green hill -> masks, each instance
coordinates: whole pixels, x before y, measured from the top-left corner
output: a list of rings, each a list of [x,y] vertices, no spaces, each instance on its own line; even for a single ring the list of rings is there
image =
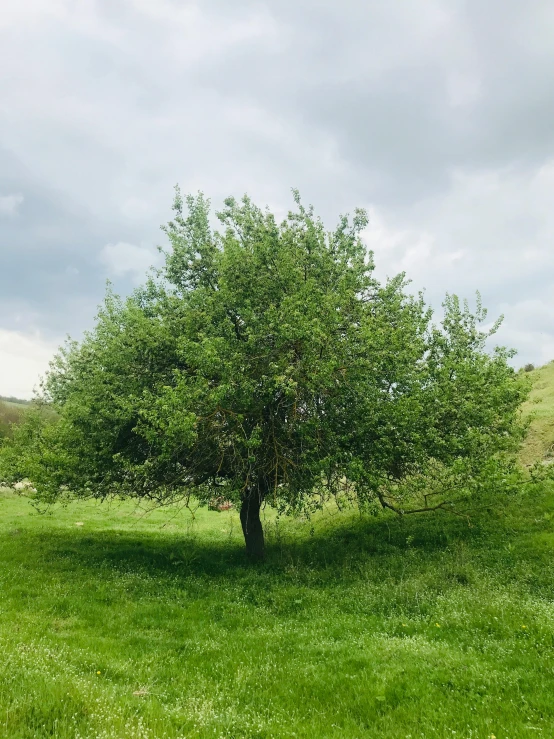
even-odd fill
[[[27,405],[24,401],[18,402],[11,400],[0,398],[0,438],[9,435],[11,424],[16,423],[20,420],[23,412]]]
[[[22,418],[26,410],[32,405],[32,401],[23,400],[11,397],[6,397],[0,396],[0,439],[10,435],[12,425],[18,423]],[[43,413],[51,416],[54,414],[53,410],[47,406],[44,406]]]
[[[24,405],[28,405],[33,401],[18,398],[13,396],[0,396],[0,400],[11,405],[15,405],[19,406]]]
[[[538,461],[554,458],[554,361],[534,370],[529,373],[533,385],[529,400],[523,405],[523,412],[526,417],[531,417],[531,422],[528,434],[521,451],[520,458],[523,464],[528,465]]]

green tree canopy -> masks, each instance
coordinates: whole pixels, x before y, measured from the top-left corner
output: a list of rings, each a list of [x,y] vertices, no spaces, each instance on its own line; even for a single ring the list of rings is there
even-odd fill
[[[311,510],[332,495],[349,495],[362,506],[380,505],[400,512],[446,508],[478,487],[483,470],[501,470],[500,462],[518,440],[517,410],[526,390],[507,361],[511,354],[502,348],[489,353],[484,344],[492,332],[479,330],[486,314],[479,303],[475,315],[455,297],[446,297],[443,322],[437,326],[422,298],[407,295],[404,274],[380,284],[374,276],[373,258],[360,239],[368,220],[364,210],[342,219],[331,233],[295,193],[296,209],[281,223],[246,197],[239,202],[230,197],[217,215],[222,228],[215,232],[210,225],[210,203],[202,196],[182,198],[177,189],[173,219],[165,229],[170,244],[162,271],[124,301],[109,291],[94,327],[80,343],[68,342],[55,359],[43,385],[44,397],[57,410],[56,420],[46,423],[33,414],[3,447],[0,464],[4,478],[30,477],[41,500],[55,500],[65,489],[82,496],[134,496],[163,503],[193,494],[204,503],[219,495],[238,503],[248,552],[255,557],[264,556],[260,508],[264,501],[283,511]]]

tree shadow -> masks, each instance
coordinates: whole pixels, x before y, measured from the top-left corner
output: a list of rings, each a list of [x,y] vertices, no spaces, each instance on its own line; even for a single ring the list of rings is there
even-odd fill
[[[310,572],[310,581],[339,579],[344,581],[345,576],[355,577],[360,567],[372,564],[377,567],[384,562],[400,562],[408,556],[433,557],[458,544],[487,545],[502,532],[498,519],[484,512],[479,518],[469,521],[451,516],[437,514],[400,518],[393,514],[384,514],[377,517],[351,515],[330,519],[313,528],[309,522],[288,521],[282,525],[268,525],[267,557],[263,563],[255,564],[248,561],[242,541],[222,536],[221,541],[176,532],[111,530],[97,531],[48,529],[29,536],[40,536],[39,547],[29,547],[28,536],[15,536],[11,546],[22,547],[21,556],[29,564],[31,551],[45,564],[87,572],[107,568],[114,571],[144,573],[152,577],[171,578],[201,578],[212,581],[270,576],[286,578],[304,572]]]

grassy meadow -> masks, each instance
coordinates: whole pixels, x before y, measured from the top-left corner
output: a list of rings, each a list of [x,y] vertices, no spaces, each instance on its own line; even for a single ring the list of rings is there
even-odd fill
[[[554,361],[529,373],[533,384],[529,399],[524,405],[523,410],[526,415],[531,415],[532,421],[521,455],[521,461],[525,464],[531,464],[537,460],[554,458]]]
[[[149,513],[131,503],[76,503],[39,514],[26,499],[6,490],[0,492],[0,738],[135,739],[207,737],[265,739],[276,737],[516,739],[520,737],[554,737],[554,485],[547,483],[495,504],[470,520],[442,515],[427,517],[361,516],[354,511],[329,510],[311,520],[278,520],[267,511],[268,559],[262,566],[246,563],[237,511],[220,512],[165,509]],[[534,391],[525,411],[533,413],[531,432],[521,457],[524,463],[548,457],[554,438],[554,366],[533,371]]]

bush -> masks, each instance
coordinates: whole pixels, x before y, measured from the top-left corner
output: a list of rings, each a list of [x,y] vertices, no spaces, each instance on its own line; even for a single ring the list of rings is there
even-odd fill
[[[524,366],[524,371],[527,372],[533,371],[535,369],[535,365],[533,363],[529,363]]]

